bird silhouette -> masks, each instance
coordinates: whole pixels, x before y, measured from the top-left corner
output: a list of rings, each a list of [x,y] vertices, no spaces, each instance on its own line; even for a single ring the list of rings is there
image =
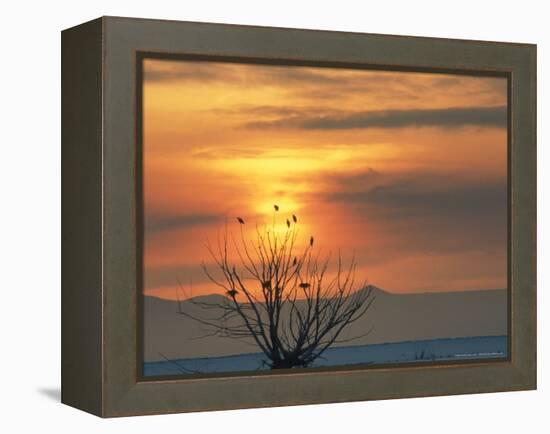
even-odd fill
[[[297,224],[297,219],[296,214],[295,216],[293,213],[292,218],[295,224],[296,222]]]
[[[239,217],[237,217],[238,222],[241,224],[245,224],[245,222],[243,218]]]
[[[294,256],[293,265],[294,266],[296,266],[297,262],[297,258],[295,257]]]
[[[238,294],[238,291],[234,289],[230,289],[232,290],[227,291],[227,294],[233,298]]]
[[[274,207],[275,211],[279,211],[279,206],[275,204]]]
[[[310,284],[308,283],[302,282],[304,283],[300,283],[299,286],[300,288],[305,289],[309,288],[310,286]]]
[[[312,235],[310,238],[310,246],[313,246],[314,241],[314,237]]]
[[[290,222],[288,218],[286,221],[287,227],[290,227]]]

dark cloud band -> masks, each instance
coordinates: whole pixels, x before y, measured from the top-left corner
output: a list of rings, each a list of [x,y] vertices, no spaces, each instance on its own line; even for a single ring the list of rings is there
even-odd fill
[[[147,232],[158,232],[180,228],[214,223],[223,220],[221,216],[213,214],[195,214],[193,215],[146,215],[145,220],[145,228]]]
[[[343,114],[339,113],[314,116],[293,116],[270,121],[259,121],[246,124],[248,128],[269,129],[277,129],[288,128],[310,130],[330,130],[353,129],[385,128],[422,127],[432,127],[455,128],[470,126],[505,128],[507,124],[507,109],[504,105],[494,107],[477,107],[455,108],[370,111],[364,112]]]

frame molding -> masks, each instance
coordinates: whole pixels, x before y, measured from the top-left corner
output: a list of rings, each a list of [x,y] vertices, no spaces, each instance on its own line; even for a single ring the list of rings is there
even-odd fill
[[[536,45],[243,26],[105,17],[62,32],[62,199],[62,402],[103,417],[336,402],[531,389],[536,388]],[[139,380],[136,354],[138,350],[138,247],[136,237],[141,225],[136,215],[139,197],[136,179],[139,161],[137,150],[136,63],[140,52],[228,57],[273,63],[323,63],[361,66],[373,69],[413,70],[509,76],[510,122],[509,130],[510,236],[509,262],[511,353],[510,361],[319,371],[143,381]]]

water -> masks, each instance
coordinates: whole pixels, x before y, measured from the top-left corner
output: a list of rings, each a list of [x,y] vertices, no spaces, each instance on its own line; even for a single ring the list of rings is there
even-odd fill
[[[313,367],[341,366],[363,364],[373,364],[377,365],[398,363],[471,360],[502,358],[507,357],[508,347],[508,341],[507,336],[491,336],[487,337],[471,337],[413,341],[393,343],[329,348],[314,362]],[[144,363],[144,376],[163,376],[200,373],[224,373],[244,371],[267,370],[266,359],[263,353],[248,353],[221,357],[180,359],[171,361],[149,362]]]

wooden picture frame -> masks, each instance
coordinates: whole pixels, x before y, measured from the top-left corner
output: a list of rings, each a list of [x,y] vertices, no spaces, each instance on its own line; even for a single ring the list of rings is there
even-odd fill
[[[102,417],[230,409],[534,389],[536,385],[536,45],[257,27],[109,17],[102,18],[62,31],[62,402]],[[507,360],[336,369],[257,374],[222,375],[192,378],[145,379],[140,375],[141,339],[141,240],[144,225],[140,216],[141,196],[141,177],[140,78],[140,61],[150,55],[160,57],[186,56],[193,58],[230,60],[245,63],[297,65],[327,65],[335,67],[503,76],[508,78],[508,196],[509,209],[508,256],[509,356]]]

